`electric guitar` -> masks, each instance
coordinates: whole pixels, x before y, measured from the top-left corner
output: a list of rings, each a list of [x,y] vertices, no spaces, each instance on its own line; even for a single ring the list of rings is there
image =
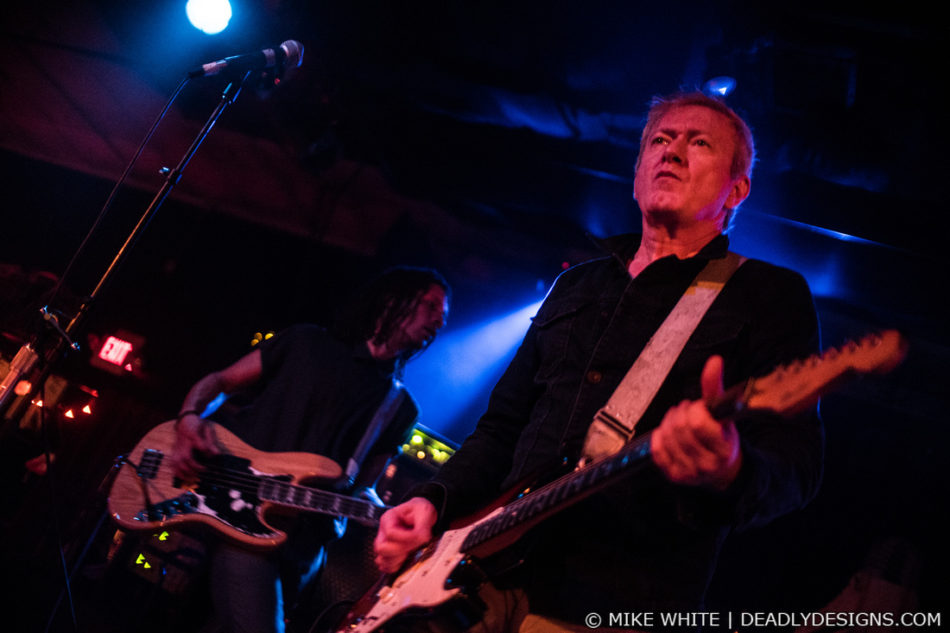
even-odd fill
[[[537,489],[528,491],[512,501],[458,529],[449,529],[436,541],[418,551],[397,574],[385,576],[351,609],[338,629],[339,633],[370,633],[400,616],[432,614],[437,608],[451,601],[464,607],[464,600],[485,577],[477,569],[476,561],[498,552],[517,541],[526,531],[548,517],[622,477],[642,469],[650,460],[650,434],[645,434],[629,443],[617,453],[579,468]],[[821,395],[854,374],[889,371],[901,361],[906,351],[906,342],[898,332],[886,331],[779,368],[761,378],[751,379],[732,388],[708,406],[716,419],[732,418],[745,410],[770,410],[785,416],[792,415],[814,405]]]
[[[342,474],[340,466],[330,458],[302,452],[270,453],[254,449],[222,426],[209,422],[221,453],[207,458],[205,466],[194,482],[183,482],[172,470],[170,455],[176,436],[173,420],[158,425],[144,436],[128,456],[120,459],[122,464],[111,487],[108,503],[111,516],[121,528],[132,531],[179,527],[191,524],[209,526],[228,539],[254,549],[267,549],[278,546],[286,540],[286,533],[265,521],[265,513],[290,513],[301,510],[351,519],[374,526],[387,508],[377,500],[366,500],[309,487],[298,483],[334,480]]]

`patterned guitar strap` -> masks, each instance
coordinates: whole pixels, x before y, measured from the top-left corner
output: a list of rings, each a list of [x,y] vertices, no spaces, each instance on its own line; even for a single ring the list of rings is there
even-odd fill
[[[728,280],[746,259],[730,251],[724,258],[710,260],[693,281],[647,344],[609,400],[597,413],[587,432],[579,467],[615,453],[633,438],[635,427],[662,384],[693,331]]]

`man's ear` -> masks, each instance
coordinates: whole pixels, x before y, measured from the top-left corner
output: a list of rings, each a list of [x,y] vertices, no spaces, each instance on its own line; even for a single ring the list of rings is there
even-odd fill
[[[724,205],[727,208],[734,209],[740,205],[749,195],[751,188],[751,182],[748,176],[744,175],[734,181],[732,187]]]

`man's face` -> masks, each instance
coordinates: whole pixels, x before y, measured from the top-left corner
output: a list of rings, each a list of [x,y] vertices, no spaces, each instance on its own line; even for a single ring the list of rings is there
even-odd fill
[[[744,174],[733,180],[729,174],[736,145],[735,133],[731,123],[724,115],[703,106],[690,105],[673,108],[660,119],[651,134],[644,141],[645,145],[634,180],[634,196],[646,218],[684,226],[696,221],[721,219],[724,215],[724,207],[735,208],[749,193],[749,180]]]
[[[421,295],[412,311],[402,320],[393,336],[400,350],[413,349],[420,349],[433,339],[444,324],[448,309],[447,299],[443,287],[433,284],[425,293]]]

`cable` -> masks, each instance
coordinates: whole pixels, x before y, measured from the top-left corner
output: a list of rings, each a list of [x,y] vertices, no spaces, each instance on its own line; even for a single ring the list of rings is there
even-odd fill
[[[55,299],[60,292],[64,283],[95,232],[104,219],[111,207],[121,186],[125,181],[159,125],[166,115],[171,106],[190,79],[186,76],[178,85],[154,121],[122,174],[111,191],[92,226],[73,255],[53,289],[48,304],[52,305]]]

